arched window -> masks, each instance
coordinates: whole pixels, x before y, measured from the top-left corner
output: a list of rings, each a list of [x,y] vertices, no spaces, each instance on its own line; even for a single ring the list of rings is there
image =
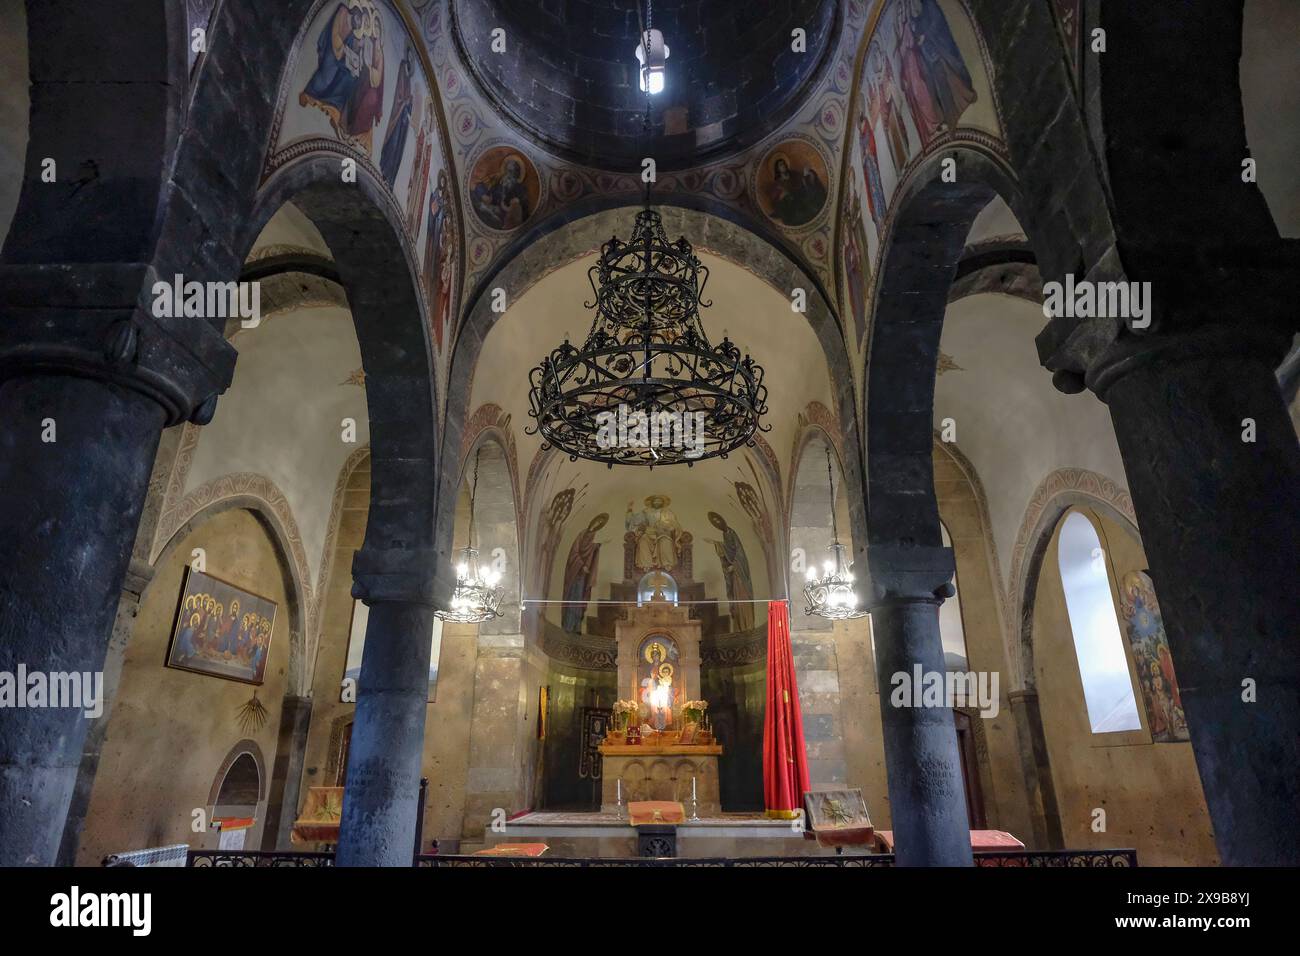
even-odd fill
[[[656,570],[646,574],[639,580],[637,595],[637,606],[640,607],[655,597],[656,592],[662,593],[664,599],[677,606],[678,596],[678,588],[674,577],[666,572]]]
[[[1058,561],[1091,729],[1094,734],[1142,729],[1133,687],[1113,600],[1107,558],[1092,522],[1083,514],[1072,510],[1062,522],[1058,543]]]
[[[969,668],[968,654],[960,602],[959,589],[953,597],[946,600],[940,605],[940,631],[944,654],[945,670],[966,672]],[[946,526],[941,523],[941,534],[944,547],[952,547],[951,539]],[[952,583],[957,588],[957,576],[955,572]]]

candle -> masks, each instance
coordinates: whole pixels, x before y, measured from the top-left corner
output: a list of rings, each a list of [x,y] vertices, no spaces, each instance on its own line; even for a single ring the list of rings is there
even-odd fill
[[[696,791],[696,779],[693,775],[692,780],[692,798],[693,802],[695,801],[697,796]]]
[[[621,805],[621,778],[616,779],[616,797],[617,803]]]

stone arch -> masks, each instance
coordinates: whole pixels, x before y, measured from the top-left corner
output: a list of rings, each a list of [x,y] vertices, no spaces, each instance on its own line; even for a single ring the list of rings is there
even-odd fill
[[[502,257],[502,265],[481,280],[468,302],[448,372],[445,448],[459,448],[470,410],[466,407],[483,343],[499,315],[491,309],[491,289],[505,288],[515,302],[531,285],[558,266],[590,254],[628,222],[629,212],[639,204],[627,197],[592,204],[577,203],[564,218],[552,218],[513,245],[511,255]],[[766,228],[718,205],[693,197],[675,195],[655,201],[669,233],[689,236],[697,248],[738,264],[786,295],[796,287],[808,289],[806,318],[821,343],[831,378],[836,412],[841,422],[856,423],[851,363],[832,300],[815,275]],[[856,427],[845,427],[843,439],[849,444],[853,466],[847,474],[857,526],[865,527],[861,489]],[[445,519],[453,504],[455,474],[444,474],[439,509],[439,560],[446,561],[449,550],[450,523]],[[530,466],[527,487],[532,487],[539,461]]]
[[[354,566],[354,573],[379,573],[372,586],[406,586],[429,592],[438,568],[432,561],[437,466],[437,372],[428,317],[419,287],[413,249],[400,224],[402,214],[386,191],[359,165],[356,184],[340,183],[337,159],[314,155],[282,168],[264,186],[241,237],[242,248],[247,250],[275,211],[291,200],[316,226],[331,251],[348,298],[367,377],[367,404],[371,440],[372,496],[364,546]]]
[[[1018,640],[1017,646],[1021,685],[1015,689],[1036,692],[1033,644],[1033,623],[1035,599],[1043,561],[1053,534],[1062,517],[1073,507],[1082,507],[1094,509],[1112,520],[1141,541],[1132,502],[1127,492],[1115,482],[1097,473],[1081,469],[1061,469],[1047,476],[1035,492],[1026,510],[1015,548],[1009,583],[1008,606],[1015,608],[1012,619]]]
[[[869,540],[873,545],[940,548],[938,513],[932,479],[933,403],[940,339],[951,286],[974,216],[999,194],[1019,217],[1023,197],[1006,165],[991,153],[968,146],[929,155],[901,186],[892,210],[893,224],[885,239],[881,271],[875,288],[864,405]],[[943,183],[940,177],[941,161],[950,157],[956,159],[956,183]]]
[[[240,473],[215,479],[187,495],[169,515],[168,527],[160,527],[158,540],[150,563],[155,568],[165,562],[186,538],[213,518],[233,510],[244,510],[253,515],[271,540],[281,571],[289,585],[290,650],[286,694],[302,696],[310,694],[309,659],[306,634],[315,611],[315,597],[298,528],[286,499],[270,480],[260,475]]]

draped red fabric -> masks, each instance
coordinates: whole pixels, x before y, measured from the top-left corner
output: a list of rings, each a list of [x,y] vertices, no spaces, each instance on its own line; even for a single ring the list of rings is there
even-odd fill
[[[802,805],[802,795],[810,788],[798,693],[791,648],[788,604],[784,601],[769,602],[768,622],[767,697],[764,730],[763,765],[765,807],[768,816],[793,819]]]

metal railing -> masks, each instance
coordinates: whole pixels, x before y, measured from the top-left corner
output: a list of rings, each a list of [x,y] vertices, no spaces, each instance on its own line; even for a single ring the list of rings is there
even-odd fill
[[[589,858],[425,855],[416,856],[415,866],[422,868],[518,868],[537,867],[560,868],[673,868],[874,868],[895,866],[893,854],[716,858]],[[1022,851],[981,851],[974,854],[976,866],[982,868],[1105,868],[1138,866],[1136,851],[1132,849],[1105,849],[1101,850]],[[333,853],[307,852],[192,850],[186,856],[186,867],[256,868],[261,867],[332,867],[334,862]]]

